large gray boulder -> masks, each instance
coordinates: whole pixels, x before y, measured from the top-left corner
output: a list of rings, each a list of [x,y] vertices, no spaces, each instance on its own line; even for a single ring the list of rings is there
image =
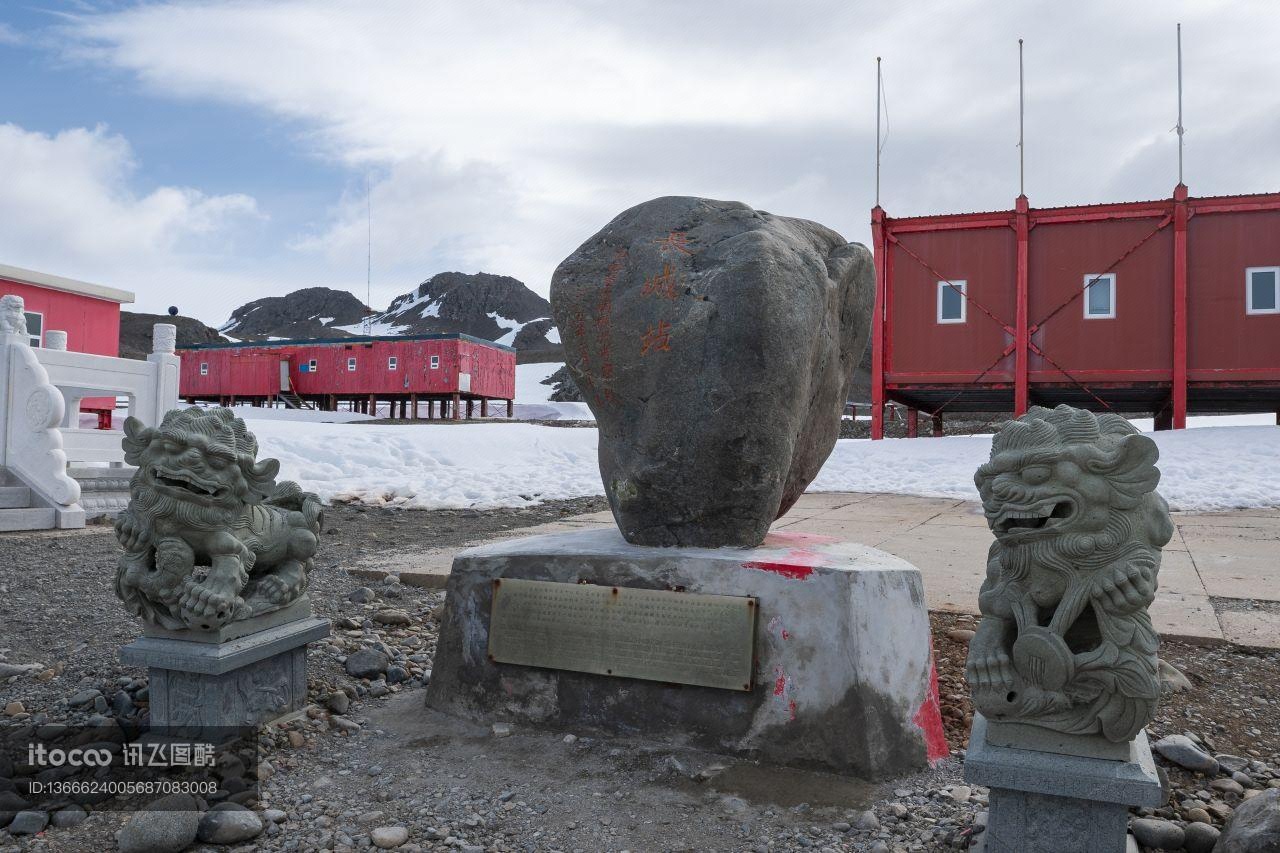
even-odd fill
[[[1280,853],[1280,789],[1273,788],[1244,802],[1235,809],[1224,828],[1212,853]]]
[[[633,544],[756,547],[764,538],[771,522],[786,512],[814,478],[834,446],[850,380],[866,343],[874,299],[874,270],[869,250],[814,222],[775,216],[740,203],[688,197],[663,197],[624,211],[559,265],[550,285],[553,315],[563,340],[568,370],[598,420],[600,466],[606,493],[623,536]]]

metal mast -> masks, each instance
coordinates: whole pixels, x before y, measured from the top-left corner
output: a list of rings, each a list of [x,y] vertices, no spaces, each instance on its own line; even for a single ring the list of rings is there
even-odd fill
[[[1024,135],[1024,85],[1023,62],[1023,39],[1019,38],[1018,42],[1019,48],[1019,135],[1018,139],[1019,157],[1019,195],[1025,195],[1025,158]]]
[[[1178,181],[1179,185],[1183,184],[1183,138],[1184,134],[1183,119],[1183,103],[1181,32],[1181,24],[1177,23],[1177,79],[1178,117],[1176,129],[1178,137]]]

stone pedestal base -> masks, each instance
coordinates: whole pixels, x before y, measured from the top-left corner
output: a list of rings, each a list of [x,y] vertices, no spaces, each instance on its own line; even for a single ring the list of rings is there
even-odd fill
[[[149,667],[150,722],[153,727],[224,728],[256,725],[301,709],[306,703],[306,643],[329,636],[328,620],[306,617],[220,643],[152,637],[141,638],[121,649],[121,659],[124,664]]]
[[[579,731],[584,727],[641,735],[673,737],[690,744],[792,766],[822,766],[875,779],[920,768],[947,752],[932,676],[930,631],[919,570],[899,558],[868,547],[804,534],[775,534],[753,550],[642,547],[628,544],[614,528],[541,536],[498,543],[460,553],[453,563],[443,621],[427,699],[428,707],[471,719],[526,722]],[[695,686],[493,662],[487,657],[494,580],[515,579],[754,597],[759,601],[750,690]]]
[[[988,736],[988,721],[979,713],[975,717],[963,772],[966,782],[990,787],[990,806],[986,831],[980,836],[984,853],[1061,853],[1068,850],[1084,853],[1123,853],[1134,848],[1127,833],[1129,806],[1159,807],[1164,800],[1145,731],[1130,743],[1127,760],[1114,760],[992,745]]]

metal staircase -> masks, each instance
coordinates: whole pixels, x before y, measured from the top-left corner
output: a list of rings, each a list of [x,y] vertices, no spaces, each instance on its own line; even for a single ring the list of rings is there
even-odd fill
[[[287,408],[298,409],[314,410],[315,407],[309,402],[304,400],[292,390],[283,390],[277,393],[277,399],[284,403]]]

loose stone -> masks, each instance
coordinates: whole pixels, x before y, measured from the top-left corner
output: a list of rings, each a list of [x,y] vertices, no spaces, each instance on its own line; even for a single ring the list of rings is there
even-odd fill
[[[1130,828],[1137,841],[1144,846],[1162,850],[1176,851],[1183,847],[1184,841],[1184,829],[1166,820],[1154,818],[1143,818],[1131,821]]]

